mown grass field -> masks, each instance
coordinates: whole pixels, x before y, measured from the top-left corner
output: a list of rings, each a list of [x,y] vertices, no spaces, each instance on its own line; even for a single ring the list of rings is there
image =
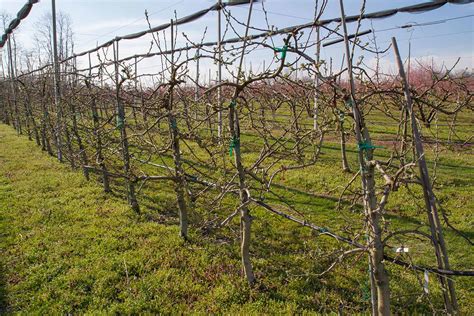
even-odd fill
[[[366,257],[352,257],[344,261],[332,272],[322,277],[318,276],[334,260],[330,252],[345,246],[254,207],[252,258],[258,280],[256,288],[249,288],[241,276],[237,220],[219,230],[210,230],[206,223],[227,216],[235,202],[225,200],[221,206],[209,211],[205,202],[195,204],[191,216],[191,237],[189,243],[178,239],[177,214],[172,186],[163,182],[147,186],[140,198],[142,213],[138,215],[132,212],[121,195],[105,195],[97,181],[86,182],[79,171],[74,171],[43,152],[24,136],[18,137],[11,127],[0,124],[0,311],[7,313],[65,314],[70,313],[188,313],[326,313],[341,310],[347,313],[366,313],[369,309]],[[353,175],[340,171],[338,144],[329,142],[324,145],[320,163],[300,171],[286,174],[279,178],[275,191],[293,204],[307,219],[337,232],[361,229],[362,213],[352,210],[335,211],[337,201],[321,197],[326,194],[338,197],[338,191]],[[474,165],[471,151],[453,151],[444,147],[438,163],[436,192],[447,210],[452,224],[472,239],[474,235],[473,209]],[[430,278],[430,298],[424,297],[416,273],[389,264],[394,312],[431,313],[430,304],[441,309],[442,303],[436,279]],[[391,229],[420,227],[426,231],[426,215],[419,210],[423,199],[414,199],[402,189],[391,197],[385,222]],[[473,247],[447,227],[445,233],[453,269],[472,269],[474,264]],[[468,314],[474,306],[474,280],[467,278],[455,278],[462,313]],[[429,243],[412,239],[406,243],[418,264],[434,265],[435,261]],[[251,151],[252,135],[242,139],[243,156],[250,161],[257,155]],[[354,147],[348,146],[351,166],[357,167]],[[397,131],[392,127],[376,130],[378,137]],[[376,152],[381,158],[389,156],[385,150]],[[428,152],[427,157],[432,160],[433,154]]]

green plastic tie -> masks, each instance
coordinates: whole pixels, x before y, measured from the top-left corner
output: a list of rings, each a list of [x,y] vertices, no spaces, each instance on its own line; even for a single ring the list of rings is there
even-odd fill
[[[284,59],[286,57],[287,49],[288,51],[288,47],[289,46],[285,45],[281,48],[274,48],[275,53],[276,52],[280,52],[281,53],[281,57],[279,58]]]
[[[231,100],[229,107],[231,108],[235,108],[236,106],[236,100]]]
[[[177,124],[175,120],[174,120],[172,121],[171,122],[171,126],[175,131],[177,128]]]
[[[352,108],[353,107],[353,103],[352,99],[347,99],[345,102],[345,106],[348,108]]]
[[[327,233],[328,231],[329,230],[323,227],[322,227],[318,230],[322,233]]]
[[[370,300],[371,296],[369,281],[365,282],[364,282],[362,286],[362,300],[366,302]],[[370,279],[370,274],[369,277]]]
[[[370,264],[367,269],[368,274],[368,278],[367,281],[362,283],[362,300],[367,302],[368,301],[371,299],[371,284],[370,286],[371,271]],[[367,234],[365,234],[365,240],[368,241],[368,239],[369,239]]]
[[[229,156],[232,157],[233,155],[233,151],[238,147],[240,143],[239,138],[233,137],[230,143],[229,150]]]
[[[372,150],[378,148],[385,148],[382,146],[377,146],[373,145],[369,142],[359,142],[358,145],[358,149],[359,151],[368,150]]]
[[[120,130],[121,129],[123,129],[124,125],[124,119],[122,118],[118,115],[116,117],[116,128]]]

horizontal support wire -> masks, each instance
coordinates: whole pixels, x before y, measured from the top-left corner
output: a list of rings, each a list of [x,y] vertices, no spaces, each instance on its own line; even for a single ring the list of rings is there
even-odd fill
[[[466,4],[474,2],[474,0],[442,0],[440,1],[433,1],[392,9],[383,10],[365,14],[348,16],[346,18],[346,23],[351,23],[367,19],[381,19],[389,17],[399,13],[416,13],[425,12],[437,9],[449,3],[456,4]],[[278,35],[296,32],[303,29],[326,25],[332,23],[337,23],[341,22],[341,17],[319,20],[303,24],[286,27],[278,30],[274,30],[257,34],[251,35],[245,39],[238,37],[222,41],[222,45],[258,39],[264,37],[272,37]],[[110,46],[116,41],[139,38],[147,34],[164,30],[170,27],[171,23],[166,23],[143,31],[116,37],[92,49],[75,54],[60,61],[61,64],[75,58],[91,53]],[[215,4],[207,9],[201,10],[192,14],[179,19],[173,24],[177,25],[186,24],[194,21],[204,16],[210,12],[220,10],[219,4]],[[212,46],[216,46],[218,42],[207,42],[174,49],[174,53],[178,52]],[[119,62],[121,62],[135,58],[147,58],[155,56],[171,54],[171,50],[162,52],[143,54],[139,54],[120,59]],[[53,64],[47,64],[37,69],[20,75],[18,77],[29,75],[51,66]],[[235,4],[223,3],[222,7],[230,6]],[[100,64],[91,68],[100,67]],[[87,70],[90,68],[80,69]]]

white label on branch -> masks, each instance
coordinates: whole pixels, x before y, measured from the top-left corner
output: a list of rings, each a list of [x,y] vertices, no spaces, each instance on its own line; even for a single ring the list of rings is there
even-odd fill
[[[428,294],[429,294],[428,283],[429,285],[429,275],[427,270],[425,270],[424,273],[424,279],[423,288],[425,293]]]
[[[409,252],[409,248],[405,247],[398,247],[400,248],[396,248],[395,252],[400,253],[407,253]]]

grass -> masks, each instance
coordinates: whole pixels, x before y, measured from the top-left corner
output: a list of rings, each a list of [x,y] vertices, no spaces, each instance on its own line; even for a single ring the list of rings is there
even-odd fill
[[[188,313],[323,313],[334,312],[341,308],[347,313],[363,313],[368,312],[366,258],[352,258],[343,262],[331,273],[323,277],[318,276],[332,261],[331,253],[342,246],[257,208],[253,210],[254,222],[253,230],[252,259],[259,282],[257,288],[249,288],[241,277],[237,221],[219,231],[205,226],[209,221],[224,217],[235,202],[226,199],[221,207],[209,211],[208,201],[197,201],[192,215],[191,240],[186,243],[178,238],[177,217],[171,186],[158,183],[146,186],[140,200],[143,210],[140,216],[132,212],[120,195],[104,195],[98,182],[86,182],[79,171],[74,171],[43,153],[24,137],[17,137],[9,126],[0,125],[0,306],[3,313],[65,314],[70,313]],[[282,175],[275,190],[304,214],[306,218],[341,233],[351,224],[354,231],[361,228],[353,223],[361,223],[361,213],[354,211],[334,212],[336,201],[311,195],[331,192],[353,176],[334,169],[339,154],[335,143],[323,149],[322,162],[305,170]],[[451,223],[473,238],[473,218],[470,210],[474,209],[472,194],[474,168],[469,154],[446,151],[441,155],[436,190],[450,213]],[[434,278],[430,280],[431,297],[421,296],[422,290],[414,273],[390,265],[393,310],[430,314],[429,304],[441,309],[439,289]],[[407,199],[408,193],[401,190],[391,197],[385,223],[392,228],[426,227],[425,217],[414,199]],[[474,254],[466,250],[468,244],[451,230],[445,229],[453,269],[472,269]],[[474,301],[470,294],[474,288],[474,282],[467,278],[455,278],[462,313],[468,313],[474,306]],[[429,244],[411,239],[408,243],[418,263],[434,265]],[[255,154],[247,149],[244,156],[251,162]],[[355,167],[355,155],[350,153],[351,164]]]
[[[1,163],[0,214],[2,285],[1,292],[2,312],[9,313],[17,312],[42,314],[102,312],[109,313],[129,313],[152,312],[156,313],[185,312],[291,312],[306,310],[300,307],[297,285],[281,293],[271,289],[255,290],[249,288],[240,276],[240,261],[238,253],[238,245],[231,241],[211,243],[197,233],[191,236],[191,242],[185,243],[179,239],[177,227],[143,219],[135,215],[121,198],[104,195],[99,185],[93,182],[87,182],[76,172],[48,157],[23,137],[18,138],[9,127],[0,125]],[[262,268],[268,266],[268,261],[262,259],[256,262],[257,269],[262,277]],[[268,286],[277,286],[279,279],[273,279]],[[270,244],[266,251],[273,252]]]

